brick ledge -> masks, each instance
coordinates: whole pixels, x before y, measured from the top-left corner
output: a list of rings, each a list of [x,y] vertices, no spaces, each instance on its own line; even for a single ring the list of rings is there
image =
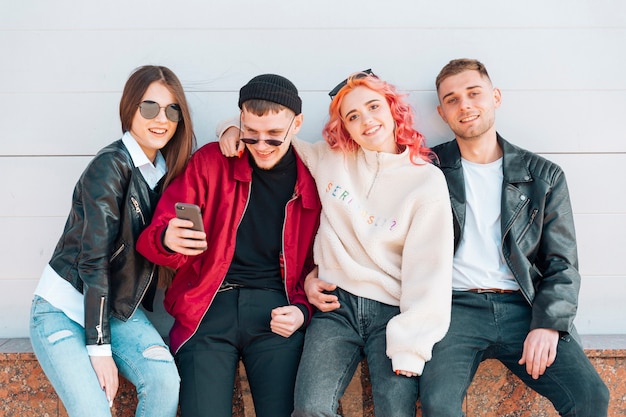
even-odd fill
[[[605,335],[581,335],[585,352],[589,358],[600,358],[604,357],[619,358],[626,358],[626,334],[609,334]],[[19,358],[23,360],[36,360],[29,338],[0,338],[0,360],[6,360]]]
[[[28,417],[35,416],[68,417],[64,409],[38,364],[28,338],[0,338],[0,417]],[[559,417],[548,401],[529,389],[496,360],[487,360],[481,364],[466,397],[465,410],[467,417]],[[582,335],[584,350],[611,391],[611,400],[609,411],[611,417],[626,416],[626,335]],[[341,409],[346,417],[374,417],[367,367],[364,362],[358,369],[341,402]],[[235,395],[233,399],[233,417],[255,417],[245,372],[241,366],[236,382]],[[122,379],[119,393],[112,411],[114,417],[133,416],[136,399],[134,388],[129,382]],[[421,417],[419,403],[416,417]]]

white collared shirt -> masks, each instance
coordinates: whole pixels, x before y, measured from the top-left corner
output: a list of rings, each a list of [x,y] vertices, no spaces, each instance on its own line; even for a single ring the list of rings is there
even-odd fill
[[[148,158],[132,135],[128,131],[123,134],[122,141],[124,145],[125,145],[131,156],[134,166],[138,168],[151,189],[154,189],[157,184],[165,174],[167,170],[164,158],[158,149],[157,152],[154,165]]]

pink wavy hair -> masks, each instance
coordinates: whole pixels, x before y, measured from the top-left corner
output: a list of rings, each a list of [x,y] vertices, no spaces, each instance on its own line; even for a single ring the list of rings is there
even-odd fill
[[[342,88],[333,99],[329,107],[329,120],[323,128],[323,136],[331,148],[340,150],[345,153],[352,153],[359,149],[359,145],[352,139],[344,126],[340,112],[341,103],[346,94],[359,86],[363,86],[377,92],[385,97],[390,107],[395,124],[395,140],[398,145],[409,146],[410,161],[415,164],[418,158],[428,162],[433,162],[434,156],[433,152],[426,146],[424,137],[420,132],[413,128],[413,113],[411,107],[404,99],[404,95],[399,94],[393,86],[373,75],[360,72],[351,75],[347,80],[347,84]]]

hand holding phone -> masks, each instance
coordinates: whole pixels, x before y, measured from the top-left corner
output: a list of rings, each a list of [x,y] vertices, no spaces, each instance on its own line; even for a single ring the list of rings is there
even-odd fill
[[[176,216],[178,218],[191,221],[193,222],[192,230],[204,232],[204,230],[201,212],[199,206],[194,204],[184,203],[179,202],[175,204]]]
[[[168,249],[174,252],[192,256],[198,255],[207,249],[207,243],[203,235],[191,237],[199,232],[205,233],[200,209],[196,204],[180,203],[175,203],[176,218],[171,219],[163,236],[163,245]],[[191,227],[179,225],[180,220],[190,221],[192,225]]]

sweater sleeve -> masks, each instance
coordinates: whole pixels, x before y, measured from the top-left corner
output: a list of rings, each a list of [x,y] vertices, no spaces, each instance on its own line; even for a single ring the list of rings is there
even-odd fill
[[[323,140],[313,143],[302,140],[298,138],[294,138],[292,141],[293,146],[305,165],[309,170],[314,178],[316,178],[317,170],[320,161],[326,153],[332,151],[327,143]]]
[[[404,247],[402,258],[400,313],[389,322],[387,328],[387,354],[392,360],[393,370],[405,370],[421,375],[424,365],[431,357],[433,345],[443,338],[449,326],[451,310],[451,287],[453,248],[453,235],[451,207],[446,184],[442,174],[428,179],[434,185],[432,194],[417,207]]]
[[[216,127],[216,131],[215,133],[218,140],[220,139],[225,132],[225,131],[231,127],[235,127],[235,128],[239,129],[239,116],[234,116],[234,117],[224,120],[221,121]]]

